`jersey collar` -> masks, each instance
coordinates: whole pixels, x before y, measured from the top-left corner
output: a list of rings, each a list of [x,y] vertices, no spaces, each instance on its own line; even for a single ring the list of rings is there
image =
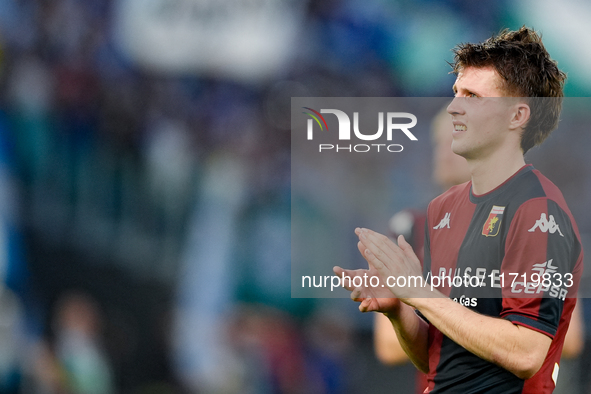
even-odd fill
[[[513,183],[524,174],[534,170],[533,164],[527,164],[522,167],[515,173],[501,184],[492,190],[486,193],[479,195],[474,194],[472,190],[472,184],[470,181],[470,189],[469,196],[471,202],[477,204],[491,199],[502,193],[506,188],[510,188]]]

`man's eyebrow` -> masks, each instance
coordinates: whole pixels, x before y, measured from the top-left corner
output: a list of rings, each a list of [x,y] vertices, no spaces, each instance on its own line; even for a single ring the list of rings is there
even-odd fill
[[[453,92],[456,93],[457,93],[457,87],[455,83],[452,87]]]

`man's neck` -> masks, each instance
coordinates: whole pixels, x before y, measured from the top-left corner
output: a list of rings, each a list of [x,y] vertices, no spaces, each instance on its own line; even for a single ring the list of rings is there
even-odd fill
[[[500,185],[522,168],[525,164],[524,158],[520,150],[517,154],[505,155],[496,155],[484,160],[468,160],[472,176],[472,192],[476,195],[480,195],[488,193]]]

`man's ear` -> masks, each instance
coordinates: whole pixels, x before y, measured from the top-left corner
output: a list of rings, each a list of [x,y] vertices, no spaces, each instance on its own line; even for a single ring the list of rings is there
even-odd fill
[[[531,114],[531,110],[528,104],[524,102],[519,102],[514,105],[514,110],[513,115],[510,121],[509,126],[510,129],[515,129],[524,128],[529,120]]]

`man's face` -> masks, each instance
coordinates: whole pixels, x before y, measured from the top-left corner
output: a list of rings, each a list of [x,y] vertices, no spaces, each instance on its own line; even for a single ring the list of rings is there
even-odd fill
[[[459,73],[453,87],[455,98],[446,110],[451,114],[454,127],[452,149],[455,153],[469,159],[483,159],[495,152],[506,143],[509,122],[512,116],[511,110],[513,102],[512,98],[500,98],[505,96],[501,88],[502,84],[501,76],[491,67],[480,68],[468,67]]]

